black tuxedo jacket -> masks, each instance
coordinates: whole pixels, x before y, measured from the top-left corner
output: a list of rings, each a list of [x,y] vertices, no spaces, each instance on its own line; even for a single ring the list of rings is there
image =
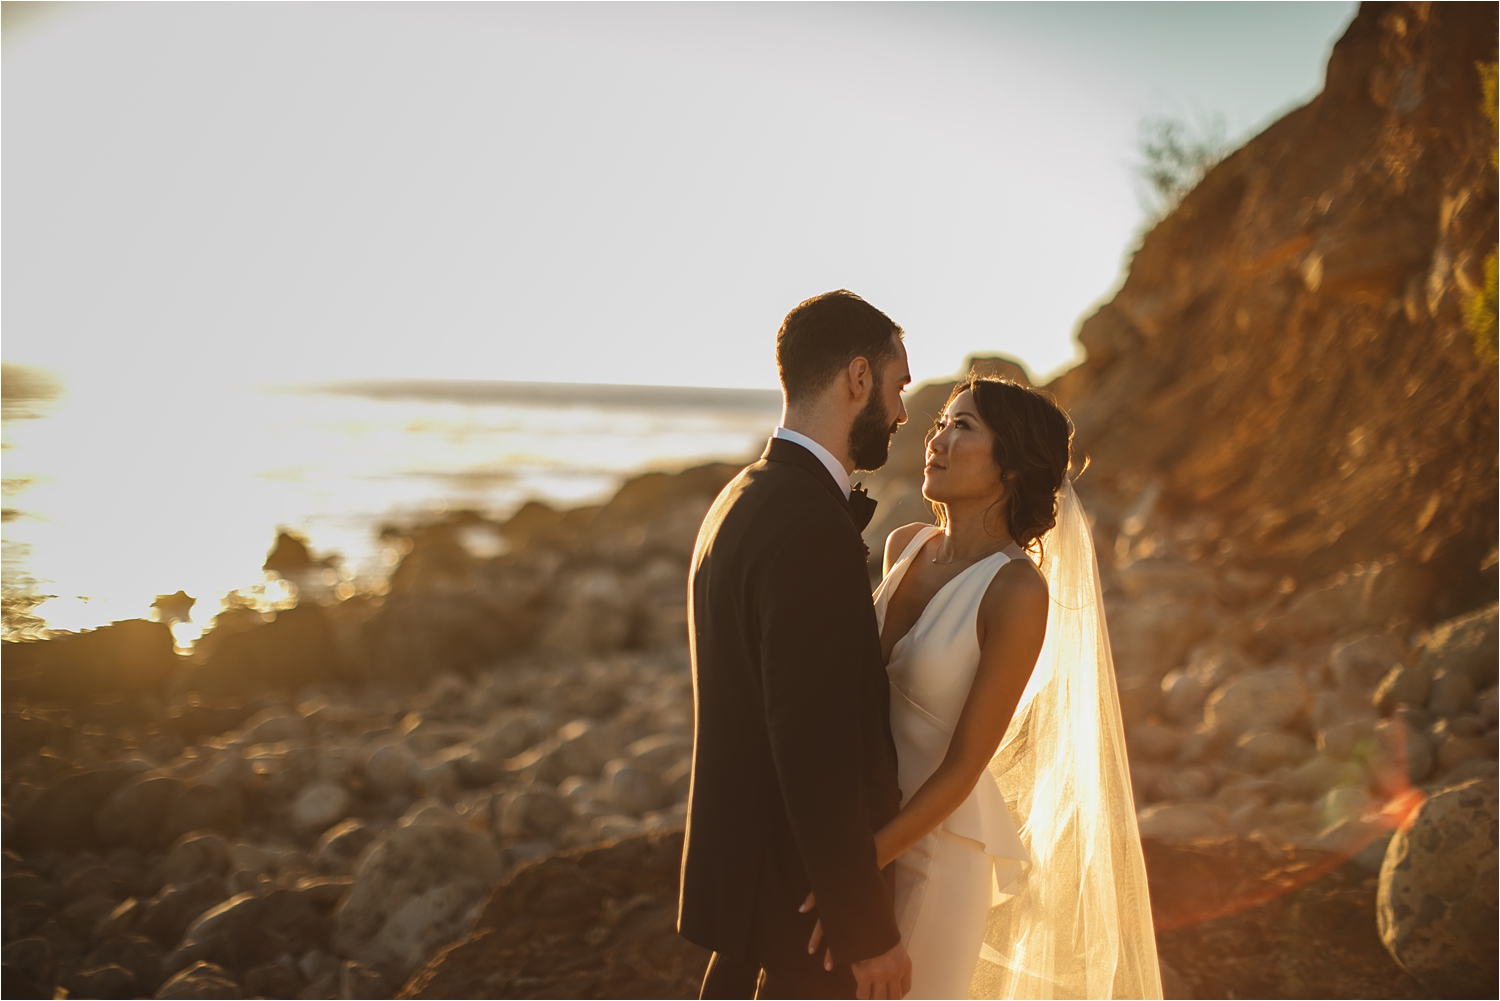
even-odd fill
[[[790,921],[808,889],[814,889],[829,945],[841,965],[880,955],[899,942],[889,886],[877,867],[872,834],[900,810],[895,748],[890,734],[888,686],[866,571],[864,547],[840,488],[818,458],[795,442],[772,438],[761,460],[742,471],[716,499],[700,528],[692,564],[689,611],[696,715],[693,767],[679,906],[679,930],[688,940],[731,957],[750,958],[753,908],[785,908]],[[767,898],[766,864],[779,874],[779,891]]]

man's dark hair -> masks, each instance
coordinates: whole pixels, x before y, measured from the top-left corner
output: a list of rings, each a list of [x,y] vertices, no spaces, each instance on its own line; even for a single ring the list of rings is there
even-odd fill
[[[897,354],[894,339],[902,337],[902,329],[883,313],[854,293],[840,289],[805,300],[788,313],[777,336],[776,358],[781,382],[788,401],[794,403],[804,401],[827,387],[838,373],[858,357],[864,357],[872,367],[877,386],[883,365]]]

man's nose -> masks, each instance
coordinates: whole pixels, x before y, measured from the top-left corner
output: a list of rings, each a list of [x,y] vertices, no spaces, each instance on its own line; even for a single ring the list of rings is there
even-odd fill
[[[898,397],[898,411],[897,426],[904,425],[908,419],[908,414],[904,402],[904,398]]]

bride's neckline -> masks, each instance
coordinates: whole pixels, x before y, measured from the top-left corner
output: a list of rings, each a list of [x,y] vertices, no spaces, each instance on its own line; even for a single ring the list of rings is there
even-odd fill
[[[947,590],[973,570],[983,565],[997,556],[1004,555],[1008,561],[1015,558],[1006,551],[1015,544],[1009,544],[975,561],[958,572],[933,593],[906,631],[891,644],[889,655],[885,659],[887,666],[895,659],[898,648],[911,636],[940,598]],[[927,526],[912,543],[910,551],[892,569],[891,588],[883,594],[879,614],[882,648],[884,644],[884,630],[890,604],[910,568],[934,534],[943,531],[939,526]]]

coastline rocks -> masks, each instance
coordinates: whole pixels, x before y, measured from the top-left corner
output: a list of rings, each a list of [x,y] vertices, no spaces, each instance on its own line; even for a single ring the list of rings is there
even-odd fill
[[[291,806],[290,817],[293,827],[304,833],[317,833],[325,830],[345,817],[352,803],[352,797],[343,786],[328,781],[316,781],[304,787],[297,795]]]
[[[187,835],[177,841],[168,852],[158,868],[157,877],[161,884],[185,885],[203,877],[222,877],[229,869],[231,857],[229,844],[219,835],[207,832]]]
[[[657,776],[626,759],[615,759],[604,766],[600,782],[601,800],[628,815],[639,816],[661,805],[662,791],[661,783]]]
[[[1377,914],[1381,938],[1393,957],[1425,986],[1458,997],[1493,991],[1497,975],[1497,842],[1497,783],[1493,780],[1473,780],[1432,795],[1390,842],[1380,872]]]
[[[1433,764],[1432,746],[1423,732],[1405,720],[1398,717],[1380,721],[1373,730],[1374,743],[1369,761],[1372,777],[1378,788],[1390,794],[1398,793],[1424,780],[1432,770]]]
[[[15,840],[27,852],[79,850],[95,846],[100,835],[93,819],[102,804],[124,783],[133,776],[131,771],[118,767],[97,769],[66,776],[50,789],[45,790],[21,816],[15,834]]]
[[[1220,686],[1208,697],[1205,707],[1205,723],[1213,728],[1237,735],[1256,727],[1274,728],[1283,726],[1298,718],[1306,708],[1309,692],[1299,673],[1294,668],[1282,667],[1247,673]]]
[[[1497,662],[1497,603],[1485,607],[1435,626],[1422,641],[1419,648],[1419,662],[1434,675],[1449,671],[1467,675],[1476,689],[1488,688],[1496,684]]]
[[[501,873],[501,858],[492,843],[483,834],[446,826],[413,825],[394,829],[379,839],[362,858],[353,875],[353,885],[335,912],[333,944],[340,954],[374,966],[386,965],[409,970],[423,961],[430,949],[455,939]]]
[[[1148,806],[1139,813],[1138,822],[1141,837],[1168,843],[1181,843],[1221,837],[1230,833],[1230,815],[1222,807],[1208,803],[1177,803],[1165,802]]]
[[[471,935],[435,956],[397,994],[404,998],[463,998],[524,996],[581,997],[690,997],[696,994],[708,953],[675,934],[676,901],[683,836],[680,832],[666,832],[624,839],[611,845],[562,853],[522,866],[490,895]]]

